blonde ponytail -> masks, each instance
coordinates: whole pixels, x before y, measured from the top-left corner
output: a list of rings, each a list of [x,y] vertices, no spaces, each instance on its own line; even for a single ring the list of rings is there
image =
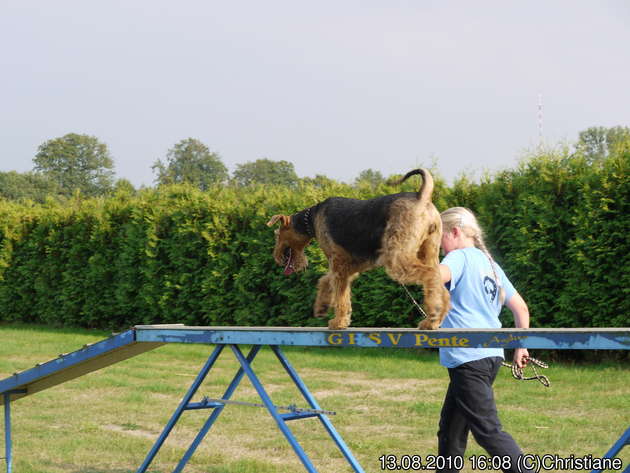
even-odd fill
[[[473,239],[475,247],[482,251],[488,258],[491,264],[495,281],[499,290],[499,301],[501,306],[505,301],[505,291],[498,277],[496,270],[496,265],[490,253],[485,244],[483,232],[475,216],[470,210],[463,207],[453,207],[441,213],[443,228],[444,233],[450,232],[454,228],[460,228],[466,236]]]

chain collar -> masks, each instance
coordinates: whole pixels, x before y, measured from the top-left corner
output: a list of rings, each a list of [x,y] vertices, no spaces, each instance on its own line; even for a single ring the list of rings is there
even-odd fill
[[[304,223],[306,231],[306,233],[309,237],[314,238],[315,236],[311,223],[311,212],[312,206],[305,211],[304,216]]]

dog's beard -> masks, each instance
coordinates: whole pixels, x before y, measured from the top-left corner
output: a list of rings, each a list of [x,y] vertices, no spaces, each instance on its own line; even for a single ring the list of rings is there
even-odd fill
[[[293,263],[293,256],[291,247],[287,247],[284,252],[283,260],[285,265],[284,271],[284,275],[288,276],[288,275],[292,274],[295,270]]]

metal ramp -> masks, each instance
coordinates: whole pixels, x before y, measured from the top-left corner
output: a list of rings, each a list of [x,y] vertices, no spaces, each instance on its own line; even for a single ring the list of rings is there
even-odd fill
[[[4,405],[4,420],[6,473],[12,473],[11,403],[16,400],[76,378],[161,346],[164,343],[138,343],[135,330],[129,330],[93,344],[86,345],[77,351],[65,354],[61,354],[56,358],[47,362],[41,363],[32,368],[19,373],[15,373],[10,377],[0,381],[0,405]]]
[[[164,344],[159,342],[148,343],[144,342],[138,342],[136,338],[136,331],[132,329],[93,344],[87,345],[76,351],[65,354],[61,354],[56,358],[47,362],[41,363],[32,368],[19,373],[15,373],[10,377],[0,381],[0,406],[9,401],[13,401],[76,378],[135,356],[154,349]]]
[[[317,416],[354,471],[360,473],[364,471],[316,401],[280,349],[281,346],[313,346],[336,347],[391,348],[484,347],[596,350],[601,349],[630,350],[630,328],[534,329],[444,329],[433,331],[422,331],[414,329],[352,328],[341,331],[331,331],[325,328],[287,327],[190,327],[177,324],[140,326],[43,363],[0,381],[0,405],[4,405],[6,456],[7,473],[12,473],[11,402],[154,349],[167,343],[186,343],[216,345],[214,350],[137,472],[145,472],[184,411],[203,410],[213,411],[174,471],[181,472],[197,447],[231,399],[232,394],[245,375],[250,379],[267,409],[309,473],[317,473],[316,469],[286,424],[290,421]],[[251,364],[261,347],[268,347],[273,351],[286,373],[299,390],[309,407],[283,415],[273,403],[253,369]],[[192,402],[192,398],[225,347],[229,347],[241,365],[221,400]],[[612,457],[624,446],[630,444],[630,428],[607,455]],[[239,348],[244,345],[252,348],[246,357]],[[630,465],[623,472],[630,473]]]

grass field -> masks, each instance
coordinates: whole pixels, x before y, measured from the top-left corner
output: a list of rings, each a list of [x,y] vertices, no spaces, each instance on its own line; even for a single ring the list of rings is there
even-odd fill
[[[171,344],[12,403],[14,473],[122,473],[135,472],[210,353],[213,347]],[[439,366],[436,352],[384,349],[309,348],[285,348],[285,353],[323,408],[338,412],[330,418],[367,473],[380,472],[380,455],[437,455],[436,430],[448,377],[445,369]],[[494,385],[502,423],[527,453],[601,457],[630,425],[630,367],[627,362],[574,365],[566,362],[555,364],[546,372],[553,384],[548,390],[536,381],[522,382],[514,380],[505,368]],[[227,406],[184,472],[225,473],[296,473],[305,471],[266,410],[252,407]],[[106,337],[108,333],[0,325],[0,379]],[[288,423],[320,472],[339,473],[352,471],[316,418]],[[171,472],[210,411],[190,411],[185,413],[149,471],[155,473]],[[263,349],[253,364],[275,404],[307,406],[269,349]],[[219,398],[238,367],[232,353],[226,349],[198,393]],[[246,377],[232,398],[241,401],[261,402]],[[485,455],[471,437],[466,455]],[[630,446],[620,456],[626,467],[630,461]],[[1,448],[4,444],[4,430],[0,427]],[[468,461],[464,471],[473,471]]]

